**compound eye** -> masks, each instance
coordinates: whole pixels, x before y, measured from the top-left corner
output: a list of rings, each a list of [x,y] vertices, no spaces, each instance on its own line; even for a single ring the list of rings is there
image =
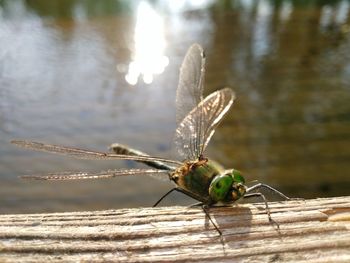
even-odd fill
[[[233,181],[236,183],[240,183],[245,184],[245,180],[240,171],[233,169],[232,172]]]
[[[219,175],[221,176],[216,176],[211,183],[209,189],[209,194],[212,200],[216,202],[225,200],[227,196],[227,195],[230,191],[232,186],[233,180],[231,175]]]
[[[222,183],[220,179],[215,185],[215,187],[218,191],[222,186]]]

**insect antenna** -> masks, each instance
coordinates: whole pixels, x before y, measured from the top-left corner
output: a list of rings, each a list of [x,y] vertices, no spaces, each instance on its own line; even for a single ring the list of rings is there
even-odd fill
[[[247,182],[246,181],[246,185],[248,185],[251,184],[249,185],[256,184],[259,182],[259,181],[255,179],[256,180],[251,180]]]

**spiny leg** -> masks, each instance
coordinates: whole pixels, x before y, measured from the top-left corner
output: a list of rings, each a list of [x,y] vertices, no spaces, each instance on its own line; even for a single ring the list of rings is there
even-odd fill
[[[222,236],[222,232],[220,231],[218,227],[213,221],[208,211],[207,212],[208,205],[203,204],[202,202],[197,202],[199,203],[192,204],[190,207],[200,206],[207,217],[212,224],[219,234],[221,236]]]
[[[206,216],[214,227],[219,234],[221,236],[222,236],[222,232],[221,231],[218,227],[214,222],[211,217],[208,211],[207,212],[207,207],[209,206],[202,204],[201,207]]]
[[[176,187],[170,190],[159,199],[153,206],[154,207],[155,207],[167,196],[174,191],[177,191],[186,195],[196,200],[199,200],[200,202],[190,206],[200,206],[207,217],[219,234],[221,236],[222,236],[222,232],[220,231],[218,227],[214,222],[206,209],[207,207],[208,206],[204,204],[206,200],[203,199],[197,196],[192,193],[186,191],[180,188]]]
[[[260,183],[259,183],[255,185],[250,187],[246,190],[247,193],[257,190],[261,188],[265,188],[277,194],[281,197],[285,199],[285,200],[289,200],[292,199],[288,197],[276,189],[266,184]],[[265,197],[264,198],[265,200]]]
[[[174,187],[161,197],[153,206],[154,207],[155,207],[167,196],[174,191],[177,191],[186,195],[192,198],[201,202],[202,203],[206,203],[207,200],[204,199],[199,196],[185,190],[178,187]]]
[[[204,204],[202,202],[198,202],[193,204],[192,204],[188,207],[196,207],[201,206]]]
[[[174,191],[179,191],[178,188],[173,188],[170,190],[159,199],[153,206],[154,207],[155,207],[167,196]]]
[[[214,223],[208,211],[207,212],[208,205],[203,204],[203,202],[197,202],[199,203],[192,204],[190,207],[200,206],[207,217],[212,224],[219,234],[221,237],[222,233],[219,229],[217,225]]]
[[[276,224],[278,229],[279,229],[279,224],[275,221],[272,219],[270,211],[268,204],[268,203],[265,196],[261,193],[249,193],[245,195],[244,195],[243,199],[244,198],[259,197],[262,198],[265,204],[265,210],[268,216],[269,221],[274,223]]]

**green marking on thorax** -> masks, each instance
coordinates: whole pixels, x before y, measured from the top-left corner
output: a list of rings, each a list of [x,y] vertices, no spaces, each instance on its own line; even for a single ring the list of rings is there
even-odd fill
[[[209,187],[211,182],[215,176],[216,176],[222,172],[221,166],[212,161],[209,161],[205,164],[200,166],[194,167],[192,171],[191,171],[186,175],[184,177],[183,183],[182,187],[189,191],[197,194],[205,198],[209,198]]]

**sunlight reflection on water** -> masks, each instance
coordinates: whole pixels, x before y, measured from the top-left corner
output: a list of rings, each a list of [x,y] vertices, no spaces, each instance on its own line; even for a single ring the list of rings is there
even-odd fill
[[[142,76],[143,81],[147,84],[153,83],[153,75],[163,73],[165,68],[169,63],[169,58],[163,55],[165,44],[165,38],[163,26],[163,20],[161,16],[155,12],[148,3],[142,1],[137,8],[137,13],[135,31],[134,35],[135,49],[134,59],[130,63],[128,72],[125,78],[128,83],[134,86],[138,81],[139,76]]]

